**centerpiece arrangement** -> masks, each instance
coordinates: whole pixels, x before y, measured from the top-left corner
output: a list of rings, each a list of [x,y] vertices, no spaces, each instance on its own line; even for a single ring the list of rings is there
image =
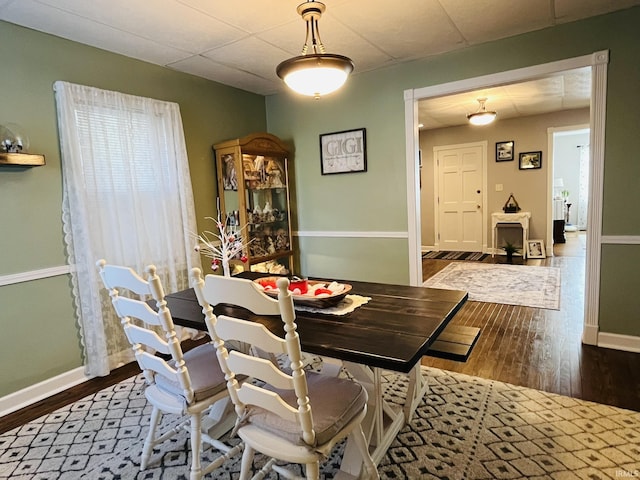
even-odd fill
[[[293,297],[294,303],[304,305],[323,308],[331,306],[336,304],[346,296],[352,288],[350,284],[345,284],[334,281],[302,279],[296,276],[290,277],[289,289]],[[278,277],[266,277],[254,280],[254,283],[267,294],[276,297],[279,291],[276,284]]]

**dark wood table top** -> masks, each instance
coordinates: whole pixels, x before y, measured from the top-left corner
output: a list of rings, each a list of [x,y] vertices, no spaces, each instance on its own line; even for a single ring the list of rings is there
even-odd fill
[[[353,287],[350,293],[372,298],[368,303],[357,308],[351,313],[340,316],[296,310],[296,321],[303,351],[310,353],[406,373],[417,363],[467,299],[468,292],[396,285],[340,280],[341,283],[348,283]],[[165,296],[175,324],[206,331],[203,315],[192,288]],[[271,331],[280,336],[284,334],[282,321],[279,316],[259,316],[241,308],[219,305],[214,308],[215,315],[224,314],[262,323]]]

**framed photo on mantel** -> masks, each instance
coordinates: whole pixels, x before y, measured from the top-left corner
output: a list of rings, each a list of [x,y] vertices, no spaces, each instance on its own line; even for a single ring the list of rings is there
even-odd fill
[[[367,168],[366,143],[366,128],[330,133],[320,135],[321,171],[322,175],[345,173],[366,172]]]

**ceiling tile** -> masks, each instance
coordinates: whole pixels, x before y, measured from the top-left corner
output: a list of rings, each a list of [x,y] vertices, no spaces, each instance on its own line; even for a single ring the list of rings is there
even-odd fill
[[[39,0],[39,2],[82,17],[146,39],[154,39],[157,43],[192,53],[196,53],[219,46],[246,36],[247,33],[173,0],[153,0],[152,9],[148,2],[125,0],[93,0],[85,2],[74,0]]]
[[[303,0],[278,0],[274,2],[266,2],[262,0],[244,0],[240,3],[232,1],[190,0],[177,0],[178,2],[188,6],[250,33],[262,32],[292,21],[298,21],[303,25],[305,25],[295,9]]]
[[[458,0],[439,0],[444,9],[463,36],[470,44],[474,44],[505,37],[549,26],[552,20],[552,11],[549,0],[530,0],[515,2],[511,0],[486,0],[480,1]]]
[[[20,0],[19,4],[13,3],[2,10],[2,18],[20,25],[88,45],[134,58],[160,65],[164,65],[185,57],[187,53],[129,33],[121,31],[97,22],[66,13],[58,9],[47,6],[31,0]]]
[[[203,56],[230,67],[240,70],[253,73],[264,78],[274,81],[279,81],[276,72],[276,66],[282,61],[286,59],[290,56],[287,52],[280,49],[255,37],[249,37],[241,40],[202,54]]]
[[[366,40],[395,59],[406,60],[435,54],[462,46],[464,41],[437,0],[403,0],[397,7],[389,8],[388,2],[373,2],[365,0],[354,0],[332,8],[331,14],[346,26],[360,34]]]
[[[263,95],[273,94],[282,88],[280,82],[271,81],[258,76],[222,65],[202,56],[194,56],[174,63],[169,67],[177,70],[245,90]]]

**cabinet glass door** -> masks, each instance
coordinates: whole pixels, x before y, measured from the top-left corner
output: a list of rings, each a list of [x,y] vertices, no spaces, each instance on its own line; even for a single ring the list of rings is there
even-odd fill
[[[243,171],[245,182],[246,203],[247,211],[247,233],[250,241],[249,248],[251,256],[256,259],[267,257],[274,257],[291,250],[288,197],[286,169],[286,159],[269,156],[243,154]]]

